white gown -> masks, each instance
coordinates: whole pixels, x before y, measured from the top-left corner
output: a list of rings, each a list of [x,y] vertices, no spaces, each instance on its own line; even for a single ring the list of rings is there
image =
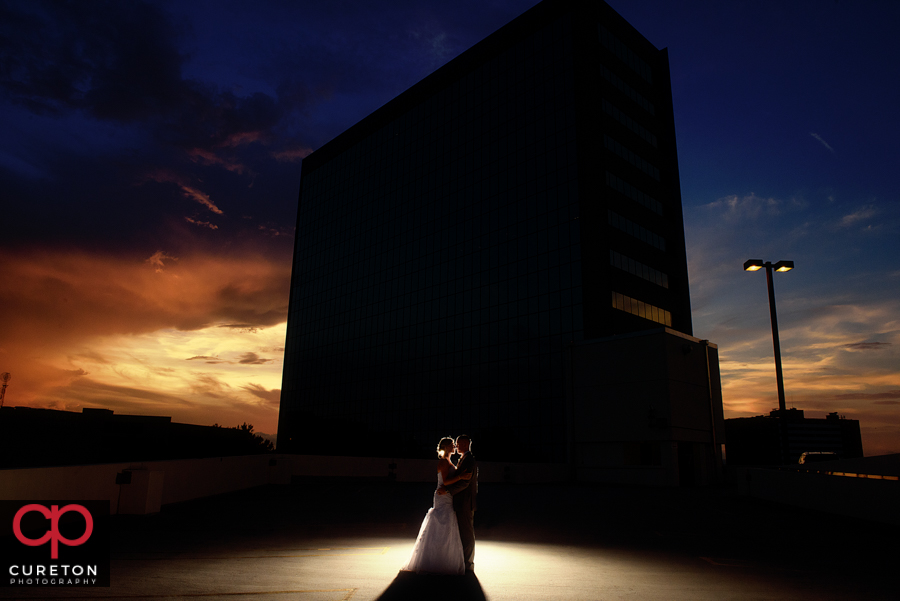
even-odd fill
[[[452,494],[439,494],[435,490],[432,508],[428,510],[422,524],[409,560],[401,569],[423,573],[464,575],[464,561],[456,514],[453,508]],[[443,485],[442,473],[438,472],[437,488]]]

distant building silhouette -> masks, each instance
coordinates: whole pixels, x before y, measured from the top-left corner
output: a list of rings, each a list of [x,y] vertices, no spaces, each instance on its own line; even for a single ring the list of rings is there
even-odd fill
[[[727,464],[732,465],[778,465],[797,464],[801,455],[806,452],[835,452],[840,459],[863,458],[863,451],[859,421],[842,417],[835,413],[830,413],[824,419],[806,418],[803,410],[789,409],[782,411],[775,409],[767,416],[725,419],[725,430],[728,442],[727,449]]]
[[[253,454],[266,451],[266,442],[246,429],[172,423],[170,417],[158,416],[118,415],[108,409],[84,408],[81,413],[29,407],[3,407],[0,411],[0,468],[21,468],[195,458]]]
[[[695,364],[697,388],[672,384],[680,377],[670,364],[683,344],[700,350],[692,326],[668,58],[603,2],[545,0],[326,144],[303,160],[278,433],[279,452],[352,455],[429,456],[441,435],[472,433],[479,458],[569,462],[588,477],[629,465],[644,475],[700,463],[714,466],[720,442],[712,434],[722,415],[716,346],[702,343],[706,359]],[[631,389],[601,399],[587,382],[593,368],[627,357],[635,380]],[[681,402],[698,394],[700,415],[682,428]],[[639,414],[640,428],[607,419],[629,419]],[[609,338],[636,332],[657,333],[653,336]]]

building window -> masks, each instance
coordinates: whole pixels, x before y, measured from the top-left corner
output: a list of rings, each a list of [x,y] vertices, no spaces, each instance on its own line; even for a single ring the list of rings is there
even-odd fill
[[[663,215],[663,207],[661,203],[651,196],[643,192],[607,171],[606,174],[606,184],[627,197],[636,202],[660,215]]]
[[[610,32],[602,25],[599,25],[599,32],[601,44],[605,47],[648,82],[652,84],[652,70],[649,64],[640,58],[617,37]]]
[[[610,264],[615,267],[625,271],[665,288],[668,288],[668,275],[631,258],[610,249]]]
[[[658,167],[632,151],[608,135],[604,135],[604,144],[606,148],[625,160],[657,180],[661,179]]]
[[[653,146],[657,148],[657,137],[645,128],[604,98],[602,101],[602,106],[604,111]]]
[[[608,213],[609,224],[615,228],[620,230],[658,249],[665,251],[666,247],[665,239],[645,228],[625,218],[610,210]]]
[[[613,291],[612,294],[612,306],[617,309],[661,324],[671,328],[671,313],[668,311],[650,304]]]
[[[653,103],[622,80],[605,66],[600,64],[599,70],[601,75],[616,88],[623,93],[630,99],[640,106],[650,114],[655,116],[655,107]]]

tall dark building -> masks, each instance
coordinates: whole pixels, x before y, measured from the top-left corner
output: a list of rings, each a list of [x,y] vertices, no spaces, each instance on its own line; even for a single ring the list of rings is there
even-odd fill
[[[667,52],[656,48],[607,5],[599,1],[545,0],[338,136],[303,160],[278,435],[278,451],[346,455],[428,456],[441,435],[471,433],[481,458],[566,461],[572,415],[567,413],[567,350],[574,343],[642,330],[665,328],[692,335],[683,223]]]

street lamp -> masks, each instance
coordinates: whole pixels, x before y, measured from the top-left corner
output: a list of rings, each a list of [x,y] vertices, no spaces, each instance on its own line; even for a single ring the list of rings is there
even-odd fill
[[[774,349],[779,406],[782,416],[786,410],[780,346],[778,333],[774,289],[771,271],[786,272],[791,270],[795,267],[793,261],[780,261],[774,264],[760,260],[750,259],[743,264],[744,271],[757,271],[763,268],[766,269],[769,303]]]

